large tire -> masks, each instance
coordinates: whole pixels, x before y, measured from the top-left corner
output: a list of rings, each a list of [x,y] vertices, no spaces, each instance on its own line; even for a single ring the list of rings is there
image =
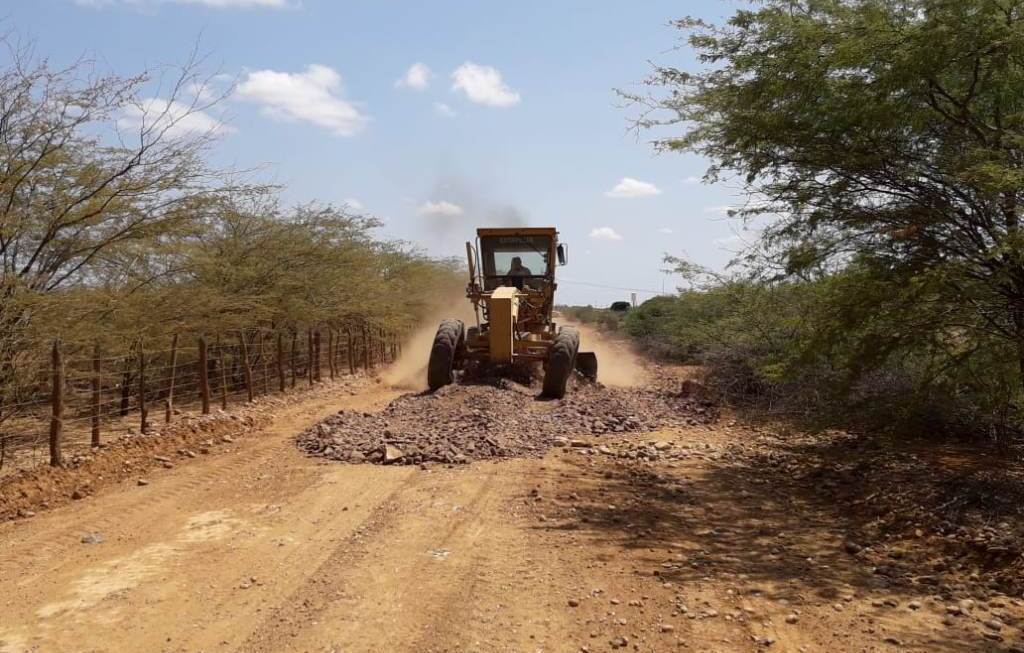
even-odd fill
[[[570,327],[562,327],[556,337],[551,348],[543,382],[543,396],[548,398],[557,399],[564,397],[568,381],[574,370],[576,355],[578,351],[580,339],[577,330]]]
[[[596,353],[592,352],[577,352],[575,364],[575,369],[587,380],[593,382],[597,382],[598,370],[598,363]]]
[[[432,391],[454,382],[454,371],[456,362],[465,344],[465,327],[462,321],[455,319],[445,319],[441,323],[436,333],[430,354],[427,373],[428,386]]]

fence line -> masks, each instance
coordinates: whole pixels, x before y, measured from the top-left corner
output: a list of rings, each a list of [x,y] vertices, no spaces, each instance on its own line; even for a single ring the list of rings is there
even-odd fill
[[[252,402],[259,396],[287,393],[297,387],[300,378],[311,388],[328,378],[335,381],[346,367],[349,375],[395,360],[401,351],[400,335],[368,323],[336,328],[310,326],[304,330],[255,328],[219,333],[190,335],[172,334],[170,346],[162,348],[153,340],[125,343],[126,350],[118,356],[102,349],[99,342],[69,344],[56,339],[49,344],[48,366],[22,372],[22,384],[0,382],[0,447],[9,441],[37,445],[46,433],[50,466],[62,466],[66,426],[88,424],[91,446],[101,446],[105,423],[135,414],[140,432],[146,434],[153,425],[151,413],[155,406],[166,424],[175,420],[175,401],[197,401],[202,414],[209,414],[215,397],[224,410],[234,401]]]

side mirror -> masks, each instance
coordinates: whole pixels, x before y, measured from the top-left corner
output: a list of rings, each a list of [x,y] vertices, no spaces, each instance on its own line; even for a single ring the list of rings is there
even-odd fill
[[[558,244],[556,250],[558,265],[563,266],[567,264],[568,257],[567,256],[568,249],[566,244]]]

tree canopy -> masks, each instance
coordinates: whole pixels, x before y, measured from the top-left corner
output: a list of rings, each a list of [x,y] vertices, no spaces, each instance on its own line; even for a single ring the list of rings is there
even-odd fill
[[[432,259],[408,244],[380,237],[378,220],[340,206],[312,202],[296,206],[283,205],[276,186],[254,182],[250,172],[214,168],[207,159],[224,127],[204,112],[221,97],[210,99],[196,56],[182,66],[126,77],[98,73],[88,61],[60,68],[0,38],[0,137],[0,421],[23,392],[37,392],[38,371],[50,340],[57,338],[83,350],[99,344],[111,355],[127,351],[141,339],[169,339],[172,333],[224,333],[255,329],[341,328],[364,325],[400,332],[418,323],[436,300],[461,284],[458,267],[451,261]],[[149,98],[157,86],[162,99]]]
[[[652,95],[632,98],[647,107],[639,126],[659,129],[658,147],[666,151],[695,151],[711,160],[707,179],[735,178],[745,185],[750,199],[734,213],[762,230],[761,242],[745,259],[757,279],[833,280],[821,288],[830,301],[815,318],[814,342],[846,349],[848,367],[856,372],[911,351],[930,371],[921,377],[928,383],[978,384],[977,370],[991,364],[994,378],[1024,384],[1024,250],[1020,226],[1024,155],[1024,2],[1013,0],[765,0],[738,11],[722,26],[687,18],[675,23],[697,55],[697,70],[659,65],[651,79]]]

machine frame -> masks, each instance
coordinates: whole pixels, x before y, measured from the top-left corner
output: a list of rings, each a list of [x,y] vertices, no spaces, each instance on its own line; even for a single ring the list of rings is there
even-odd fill
[[[597,359],[593,352],[579,352],[579,332],[571,327],[558,327],[554,320],[555,268],[567,263],[567,247],[558,241],[558,231],[552,227],[478,228],[476,241],[466,243],[469,278],[465,296],[473,303],[476,325],[467,328],[461,320],[449,319],[441,321],[432,346],[427,373],[429,389],[437,390],[454,382],[456,370],[482,366],[492,370],[532,371],[540,364],[544,368],[543,397],[562,398],[574,370],[594,381],[597,376]],[[504,274],[496,273],[494,260],[495,248],[489,241],[499,239],[520,239],[529,246],[524,249],[505,249],[503,255],[532,252],[542,255],[545,267],[543,274],[516,274],[511,268]],[[531,244],[540,239],[545,239],[545,252]]]

